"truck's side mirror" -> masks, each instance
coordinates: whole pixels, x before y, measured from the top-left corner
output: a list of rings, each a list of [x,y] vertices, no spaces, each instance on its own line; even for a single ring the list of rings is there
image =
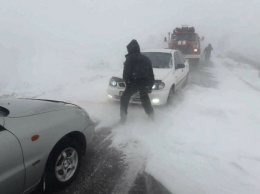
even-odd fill
[[[164,38],[164,42],[167,42],[167,38],[165,36]]]

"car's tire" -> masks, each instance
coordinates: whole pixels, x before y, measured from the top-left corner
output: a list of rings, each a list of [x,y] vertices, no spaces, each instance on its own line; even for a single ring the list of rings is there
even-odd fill
[[[172,105],[173,103],[175,90],[175,86],[173,85],[170,90],[168,96],[167,101],[167,105]]]
[[[45,176],[46,189],[47,191],[54,190],[68,186],[75,178],[79,170],[81,164],[82,158],[82,153],[79,144],[74,140],[70,138],[66,137],[65,137],[54,147],[49,157],[46,165]]]

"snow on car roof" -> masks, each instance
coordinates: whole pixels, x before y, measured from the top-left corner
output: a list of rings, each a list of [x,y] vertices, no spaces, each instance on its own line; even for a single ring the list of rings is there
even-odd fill
[[[141,52],[156,52],[167,53],[171,53],[177,50],[171,49],[147,49],[149,50],[145,50]]]

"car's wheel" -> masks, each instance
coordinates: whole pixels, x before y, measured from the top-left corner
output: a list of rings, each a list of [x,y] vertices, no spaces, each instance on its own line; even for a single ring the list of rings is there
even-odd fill
[[[173,103],[174,95],[175,91],[175,87],[173,86],[172,86],[169,92],[169,93],[167,101],[167,105],[172,105]]]
[[[77,142],[73,140],[70,138],[64,138],[55,146],[50,155],[47,162],[46,167],[45,177],[46,189],[49,190],[65,187],[71,183],[77,174],[79,170],[82,158],[80,147]]]

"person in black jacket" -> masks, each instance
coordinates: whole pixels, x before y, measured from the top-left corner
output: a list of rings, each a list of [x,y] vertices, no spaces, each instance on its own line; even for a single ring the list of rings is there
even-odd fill
[[[131,96],[138,92],[139,92],[141,102],[146,113],[152,118],[154,117],[154,111],[149,98],[148,93],[151,93],[154,82],[154,77],[152,65],[150,59],[140,53],[140,48],[138,43],[136,40],[132,40],[127,46],[128,53],[126,56],[126,60],[124,63],[123,78],[126,84],[126,88],[121,97],[120,106],[120,111],[121,121],[123,124],[126,120],[128,106]]]
[[[205,58],[206,61],[209,61],[210,60],[211,52],[213,49],[210,43],[204,50]]]

